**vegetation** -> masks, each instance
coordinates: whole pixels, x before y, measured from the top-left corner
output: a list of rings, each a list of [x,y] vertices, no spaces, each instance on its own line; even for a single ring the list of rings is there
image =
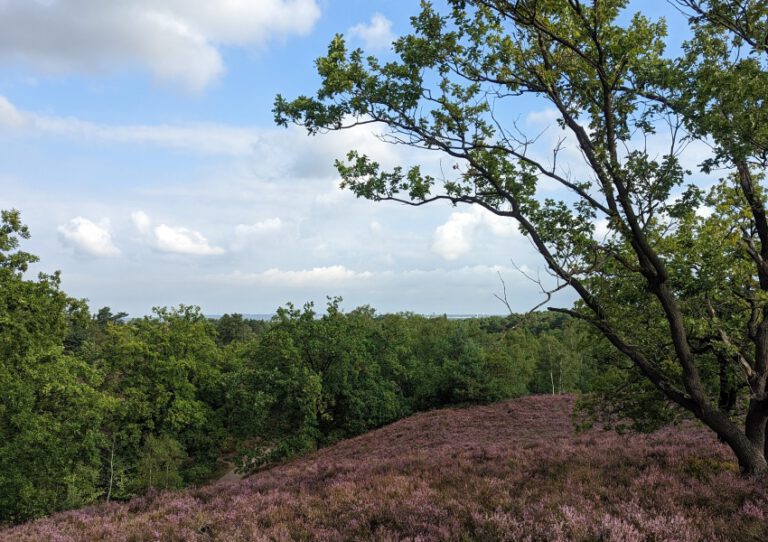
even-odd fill
[[[613,358],[621,374],[642,375],[650,385],[632,383],[632,391],[655,408],[637,408],[638,400],[614,402],[615,411],[629,405],[628,414],[662,414],[666,408],[657,401],[671,402],[695,415],[731,447],[744,473],[768,473],[766,430],[768,419],[768,219],[763,181],[768,159],[766,3],[761,1],[673,0],[690,27],[691,36],[677,55],[665,53],[666,22],[624,12],[629,0],[449,0],[443,12],[427,1],[412,22],[413,32],[395,40],[392,60],[385,62],[348,48],[338,35],[316,65],[322,83],[315,96],[275,100],[276,123],[295,123],[314,133],[376,122],[390,141],[441,153],[454,163],[438,179],[416,165],[385,171],[371,158],[353,151],[336,164],[345,186],[364,199],[397,201],[417,206],[440,200],[475,205],[519,223],[557,280],[550,293],[568,287],[581,298],[575,309],[556,309],[592,325],[622,356]],[[535,103],[554,111],[564,136],[553,149],[539,149],[536,134],[526,134],[510,113],[531,108]],[[692,141],[704,141],[713,148],[709,157],[696,155]],[[571,143],[580,159],[563,162],[563,149]],[[542,179],[559,186],[559,192],[539,190]],[[596,221],[607,223],[606,236],[596,235]],[[694,175],[683,166],[692,161],[702,162]],[[705,176],[715,172],[723,177],[715,183]]]
[[[300,124],[312,133],[374,122],[384,126],[391,141],[446,154],[455,162],[447,177],[437,179],[415,166],[388,171],[355,150],[337,164],[344,186],[365,199],[398,201],[417,206],[440,200],[476,205],[517,222],[548,265],[556,282],[545,295],[570,287],[580,296],[576,306],[542,313],[460,321],[409,314],[379,315],[367,305],[344,313],[338,298],[330,298],[324,311],[287,304],[268,322],[252,322],[237,314],[209,320],[198,307],[156,308],[151,316],[131,320],[105,306],[92,315],[87,304],[62,292],[58,273],[26,276],[36,257],[19,248],[29,234],[17,211],[2,211],[0,230],[0,526],[106,500],[101,506],[0,532],[0,539],[330,539],[393,538],[517,540],[765,539],[765,479],[739,478],[735,472],[768,475],[768,219],[763,182],[768,159],[765,2],[676,0],[692,31],[677,58],[664,55],[665,22],[623,14],[627,0],[449,0],[444,14],[425,1],[410,34],[397,39],[390,63],[349,50],[339,35],[316,65],[323,81],[316,97],[276,98],[276,122]],[[503,122],[509,99],[546,102],[585,162],[566,170],[556,164],[566,139],[554,149],[552,163],[539,161],[536,139]],[[386,425],[385,429],[253,476],[242,485],[164,493],[211,481],[229,461],[248,474]],[[688,143],[707,140],[713,150],[694,175],[682,166]],[[577,436],[568,417],[572,396],[497,402],[530,394],[562,395],[580,391],[576,420],[584,434]],[[428,413],[392,424],[419,411],[489,403],[497,405]],[[673,420],[682,425],[646,436],[621,434],[628,428],[652,432]],[[558,200],[542,194],[541,179],[559,184]],[[657,155],[647,145],[655,137],[669,147]],[[618,432],[608,435],[591,428],[596,420]],[[595,234],[599,219],[608,225],[606,236]],[[715,432],[704,434],[688,415]]]
[[[281,307],[272,322],[251,322],[236,314],[208,320],[197,307],[157,308],[151,316],[131,320],[104,307],[91,316],[86,303],[69,297],[60,290],[58,274],[26,278],[25,271],[35,257],[18,249],[20,240],[29,236],[16,211],[3,212],[0,233],[0,471],[0,524],[14,523],[98,501],[126,500],[156,490],[175,489],[209,480],[220,472],[223,459],[234,460],[242,471],[247,472],[379,427],[419,411],[457,404],[486,403],[530,393],[567,393],[586,389],[585,368],[590,366],[592,340],[583,326],[565,317],[536,314],[516,321],[500,318],[457,321],[408,314],[378,315],[368,306],[343,313],[339,299],[330,299],[324,314],[318,314],[311,305]]]
[[[63,513],[0,533],[0,540],[18,542],[94,540],[232,541],[263,540],[463,540],[504,541],[535,540],[579,542],[664,540],[678,542],[720,541],[741,542],[764,540],[768,537],[768,488],[759,480],[741,477],[728,449],[697,423],[666,429],[652,435],[605,433],[594,429],[577,435],[568,419],[574,400],[566,396],[533,396],[486,406],[451,408],[422,413],[237,482],[144,497],[125,504],[114,503]]]

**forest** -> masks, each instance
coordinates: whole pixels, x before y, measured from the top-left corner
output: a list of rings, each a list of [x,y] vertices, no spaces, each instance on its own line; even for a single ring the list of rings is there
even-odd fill
[[[487,403],[533,393],[563,394],[611,387],[623,377],[606,374],[599,366],[609,352],[584,325],[566,316],[542,313],[460,320],[411,314],[378,314],[367,305],[343,312],[340,298],[329,299],[326,307],[284,305],[270,321],[248,320],[236,313],[209,320],[199,307],[156,308],[151,316],[132,318],[106,307],[92,311],[85,300],[70,298],[61,288],[58,272],[30,278],[26,269],[37,258],[18,247],[29,234],[17,211],[3,211],[0,233],[0,371],[0,524],[10,524],[99,501],[126,500],[153,490],[180,488],[213,480],[232,464],[246,473],[376,428],[417,412],[453,405]]]

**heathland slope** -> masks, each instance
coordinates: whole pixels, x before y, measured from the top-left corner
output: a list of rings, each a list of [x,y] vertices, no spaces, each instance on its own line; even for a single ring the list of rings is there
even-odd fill
[[[239,481],[175,493],[167,493],[63,513],[0,533],[0,540],[28,541],[111,540],[226,541],[249,540],[602,540],[631,541],[768,540],[768,490],[765,481],[740,478],[729,452],[709,432],[693,424],[663,430],[650,435],[622,435],[594,430],[576,435],[570,419],[573,398],[536,396],[487,406],[448,409],[423,413]]]

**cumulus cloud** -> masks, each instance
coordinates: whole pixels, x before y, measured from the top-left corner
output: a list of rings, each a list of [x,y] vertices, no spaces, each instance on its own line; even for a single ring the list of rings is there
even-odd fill
[[[360,23],[350,28],[348,32],[350,36],[361,40],[367,49],[374,50],[379,50],[388,49],[396,38],[392,31],[392,22],[380,13],[375,13],[368,23]]]
[[[210,245],[208,240],[199,232],[182,227],[172,227],[165,224],[161,224],[153,230],[155,236],[156,246],[160,251],[172,253],[194,255],[216,255],[225,252],[222,248]]]
[[[149,70],[157,79],[181,84],[192,91],[199,91],[221,74],[224,69],[219,46],[262,46],[271,39],[304,34],[311,30],[320,15],[320,9],[316,0],[261,0],[257,2],[226,0],[215,2],[195,2],[187,0],[122,0],[118,2],[106,2],[102,0],[59,0],[52,2],[35,2],[27,0],[6,0],[0,3],[0,58],[32,66],[45,72],[100,72],[113,69],[121,64],[127,66],[138,64]]]
[[[455,260],[468,253],[472,250],[475,237],[479,228],[483,227],[491,234],[498,237],[513,237],[519,235],[515,221],[495,215],[478,207],[474,207],[467,212],[459,211],[451,213],[448,221],[436,228],[433,238],[432,250],[447,261]]]
[[[159,251],[169,253],[205,256],[222,254],[226,251],[219,247],[212,246],[204,235],[197,231],[183,227],[160,224],[153,228],[151,218],[142,211],[131,212],[131,219],[138,232],[148,238],[152,246]]]
[[[476,213],[472,212],[453,212],[448,221],[437,228],[435,232],[433,244],[433,250],[444,259],[449,260],[455,260],[467,253],[471,250],[474,233],[481,220],[480,216]]]
[[[66,246],[83,255],[99,257],[114,257],[119,255],[120,251],[113,243],[108,220],[103,220],[98,224],[84,217],[78,216],[58,227],[60,241]]]
[[[479,208],[475,208],[474,211],[480,215],[483,223],[489,230],[494,235],[498,237],[514,237],[519,235],[519,230],[516,221],[507,217],[499,216],[483,210]]]

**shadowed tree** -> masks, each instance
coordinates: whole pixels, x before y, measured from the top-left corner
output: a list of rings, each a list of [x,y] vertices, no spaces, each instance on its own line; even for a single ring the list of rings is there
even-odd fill
[[[694,414],[732,448],[744,473],[767,472],[765,431],[768,418],[768,225],[761,182],[768,156],[765,2],[677,1],[692,34],[678,57],[664,56],[666,23],[624,13],[627,0],[449,0],[443,13],[427,1],[412,22],[413,32],[395,40],[393,59],[385,62],[348,48],[338,35],[316,65],[322,81],[316,96],[287,100],[278,95],[275,105],[276,123],[302,125],[312,134],[377,123],[389,142],[440,152],[453,163],[439,177],[425,172],[417,165],[384,170],[369,157],[353,151],[336,164],[344,186],[365,199],[395,201],[417,206],[437,201],[477,205],[497,215],[517,221],[557,281],[552,291],[571,287],[581,300],[571,309],[555,309],[591,323],[665,398]],[[564,137],[542,160],[535,134],[527,134],[514,120],[515,107],[529,109],[543,102],[554,111]],[[694,175],[680,165],[693,140],[707,141],[713,151]],[[562,150],[572,140],[582,159],[564,162]],[[715,188],[704,174],[715,171],[723,175]],[[544,179],[560,188],[543,194],[540,185]],[[607,224],[607,234],[597,236],[594,227],[599,220]],[[653,152],[653,142],[663,141],[664,149]],[[704,204],[715,213],[700,213]]]

